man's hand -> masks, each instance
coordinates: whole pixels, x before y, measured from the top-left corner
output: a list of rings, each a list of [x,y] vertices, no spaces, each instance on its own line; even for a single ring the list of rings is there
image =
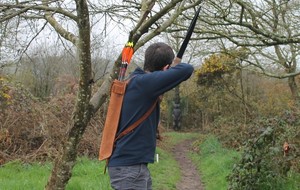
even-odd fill
[[[180,63],[181,61],[181,59],[177,57],[173,60],[173,61],[171,65],[171,67],[173,67]]]

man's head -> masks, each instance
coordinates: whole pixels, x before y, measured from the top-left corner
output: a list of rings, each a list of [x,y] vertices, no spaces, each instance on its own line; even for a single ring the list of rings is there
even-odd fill
[[[158,42],[159,43],[155,43],[149,46],[145,52],[144,70],[146,71],[150,71],[151,72],[161,70],[166,66],[172,64],[172,62],[175,56],[173,51],[171,47],[164,43]]]

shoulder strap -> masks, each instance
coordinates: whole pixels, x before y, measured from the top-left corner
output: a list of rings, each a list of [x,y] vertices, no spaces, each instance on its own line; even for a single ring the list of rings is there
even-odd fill
[[[130,126],[122,132],[115,138],[114,143],[119,139],[131,132],[148,117],[149,117],[152,112],[156,106],[157,103],[159,99],[159,97],[153,104],[150,108],[140,119],[135,122]],[[107,158],[106,160],[106,164],[104,170],[104,174],[106,173],[106,169],[108,165],[109,159],[111,158]]]
[[[156,105],[158,101],[158,99],[157,99],[147,112],[138,120],[135,122],[130,126],[122,132],[115,138],[115,142],[119,139],[131,132],[149,116],[152,112],[156,106]]]

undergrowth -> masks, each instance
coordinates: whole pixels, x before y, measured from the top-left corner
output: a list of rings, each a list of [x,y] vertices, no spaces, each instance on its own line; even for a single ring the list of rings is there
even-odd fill
[[[290,174],[293,173],[292,166],[292,161],[297,160],[297,155],[288,151],[284,152],[282,146],[287,139],[286,133],[287,125],[283,120],[276,118],[261,120],[253,128],[253,134],[249,139],[245,141],[241,158],[234,166],[231,174],[228,178],[230,183],[229,190],[242,190],[246,189],[253,190],[259,189],[260,190],[291,190],[298,189],[300,185],[299,181],[291,181],[290,178],[298,177]]]

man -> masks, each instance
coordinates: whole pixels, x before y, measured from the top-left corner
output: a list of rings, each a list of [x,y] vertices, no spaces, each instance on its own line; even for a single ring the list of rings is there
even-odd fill
[[[193,71],[193,66],[184,63],[172,64],[175,56],[171,47],[163,43],[154,43],[148,47],[145,53],[144,70],[138,68],[131,74],[129,83],[125,95],[121,113],[120,121],[117,134],[119,134],[132,124],[143,116],[156,101],[163,94],[189,78]],[[114,151],[108,163],[108,170],[112,187],[117,190],[145,190],[152,189],[152,183],[150,173],[147,167],[147,163],[153,163],[154,159],[156,144],[156,137],[157,127],[159,123],[160,110],[158,102],[155,108],[148,118],[147,118],[132,132],[117,140]]]

